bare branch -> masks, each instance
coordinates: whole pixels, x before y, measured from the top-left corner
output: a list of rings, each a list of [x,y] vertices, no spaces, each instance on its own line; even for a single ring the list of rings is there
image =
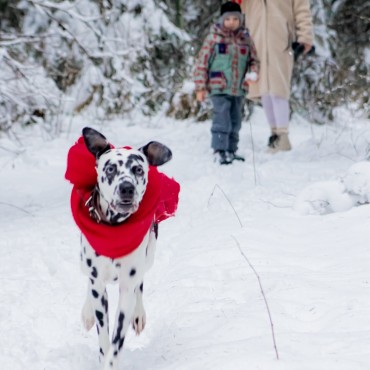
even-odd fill
[[[217,187],[220,191],[221,191],[227,201],[232,209],[233,209],[234,213],[238,220],[241,227],[243,228],[243,225],[240,219],[238,214],[235,209],[230,200],[227,196],[226,194],[221,187],[217,184],[216,184],[212,192],[208,201],[207,207],[208,206],[209,206],[210,201]]]
[[[34,217],[34,215],[28,211],[24,209],[9,203],[4,202],[0,202],[0,205],[3,205],[11,207],[21,211],[28,214],[33,217]]]
[[[279,360],[279,356],[275,337],[274,325],[273,322],[272,317],[269,306],[260,277],[252,263],[249,260],[246,255],[243,251],[237,239],[232,235],[230,236],[234,239],[241,254],[248,264],[257,278],[261,293],[264,300],[269,319],[274,348],[276,356],[276,359]]]

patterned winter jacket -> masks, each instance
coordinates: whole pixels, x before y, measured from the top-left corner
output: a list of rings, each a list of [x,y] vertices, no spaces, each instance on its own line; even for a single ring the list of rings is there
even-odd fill
[[[226,29],[217,24],[212,27],[210,33],[205,40],[198,56],[195,68],[194,78],[196,90],[208,90],[211,95],[224,94],[235,96],[243,96],[248,89],[248,84],[244,81],[245,73],[254,71],[258,74],[259,70],[259,62],[256,53],[255,47],[247,29],[241,28],[235,32]]]

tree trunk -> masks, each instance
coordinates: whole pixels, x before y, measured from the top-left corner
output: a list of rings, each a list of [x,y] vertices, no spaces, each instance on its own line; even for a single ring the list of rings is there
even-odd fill
[[[182,0],[176,0],[176,26],[182,29],[183,28],[182,15]]]

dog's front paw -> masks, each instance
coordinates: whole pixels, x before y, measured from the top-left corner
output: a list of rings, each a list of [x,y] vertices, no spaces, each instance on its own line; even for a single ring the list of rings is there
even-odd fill
[[[134,332],[135,330],[136,335],[140,335],[140,333],[144,330],[146,323],[146,314],[144,308],[142,307],[143,308],[139,310],[135,310],[134,315],[132,321],[132,325]]]
[[[90,302],[87,300],[84,305],[82,311],[82,316],[81,314],[83,324],[85,329],[88,331],[94,326],[95,322],[95,318],[94,314],[93,309]]]

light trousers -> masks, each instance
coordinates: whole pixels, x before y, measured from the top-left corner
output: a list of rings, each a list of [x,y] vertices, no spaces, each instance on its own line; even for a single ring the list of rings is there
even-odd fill
[[[289,105],[289,101],[290,100],[270,95],[262,95],[262,105],[269,124],[272,131],[279,129],[288,129],[289,123],[290,110]]]

